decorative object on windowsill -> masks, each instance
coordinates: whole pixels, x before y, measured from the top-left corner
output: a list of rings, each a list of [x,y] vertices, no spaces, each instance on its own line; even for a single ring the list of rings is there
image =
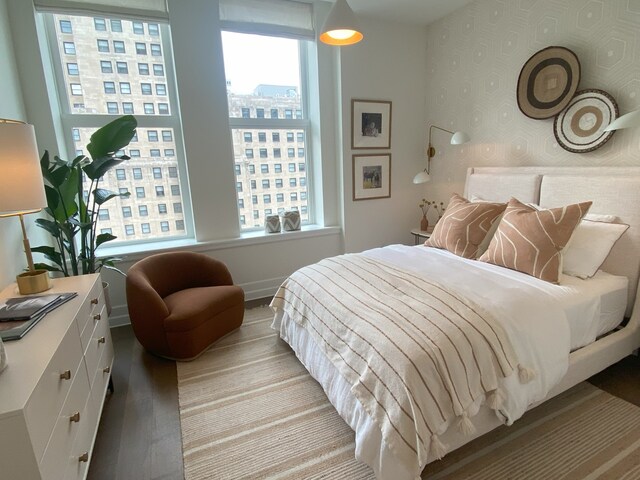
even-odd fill
[[[420,224],[420,231],[428,231],[429,225],[427,214],[432,206],[438,214],[438,220],[440,219],[444,210],[444,203],[440,201],[439,205],[436,201],[430,201],[423,198],[419,205],[422,213],[422,218]]]
[[[285,211],[282,216],[282,231],[297,231],[301,229],[301,221],[299,212],[294,210],[295,211]]]
[[[280,219],[279,215],[267,215],[265,219],[265,232],[270,234],[273,233],[280,233],[281,227]]]
[[[24,251],[27,259],[28,271],[17,276],[16,280],[20,294],[28,294],[41,292],[52,288],[47,270],[34,264],[24,222],[23,215],[39,212],[47,203],[42,177],[38,163],[38,153],[34,130],[33,126],[20,121],[0,119],[0,213],[0,217],[18,216],[22,230]]]
[[[635,110],[619,117],[610,124],[603,130],[608,131],[613,131],[622,129],[640,127],[640,110]]]
[[[391,154],[381,154],[353,155],[352,177],[353,187],[353,201],[372,199],[389,198],[391,195],[390,189],[391,185]]]
[[[603,90],[589,89],[577,92],[570,102],[566,109],[557,115],[554,121],[554,134],[559,145],[566,150],[575,153],[584,153],[596,150],[605,144],[613,136],[614,131],[607,131],[606,127],[612,123],[618,116],[619,110],[616,102],[613,97]]]
[[[413,179],[413,184],[420,184],[430,181],[430,167],[431,159],[435,156],[436,151],[432,144],[432,131],[435,129],[451,134],[450,145],[457,145],[464,144],[470,141],[470,138],[468,134],[462,131],[456,131],[454,132],[434,125],[429,126],[428,145],[425,151],[427,158],[427,167],[422,171],[416,174]]]
[[[353,11],[349,6],[346,0],[336,0],[329,13],[322,27],[319,38],[322,43],[334,46],[342,46],[351,45],[359,42],[363,39],[363,35],[359,30]]]
[[[46,150],[40,163],[47,196],[47,206],[44,210],[50,218],[36,220],[37,224],[51,234],[54,246],[41,246],[30,249],[34,252],[41,253],[52,263],[38,263],[37,267],[68,276],[72,276],[99,272],[103,267],[115,270],[123,274],[113,263],[120,259],[113,257],[96,257],[96,250],[102,245],[115,239],[114,235],[107,233],[97,234],[97,227],[100,208],[106,202],[117,197],[128,198],[129,193],[119,193],[100,188],[100,181],[110,169],[129,159],[129,157],[117,153],[129,144],[135,133],[137,122],[133,116],[127,115],[116,119],[94,132],[86,148],[92,158],[81,155],[70,161],[65,161],[56,156],[52,162]],[[91,184],[84,188],[82,179],[83,173]],[[88,200],[83,193],[84,189],[90,192]],[[79,234],[79,241],[75,238]]]
[[[352,136],[352,149],[389,149],[391,144],[391,120],[392,102],[388,101],[352,99]]]
[[[523,114],[533,119],[545,119],[553,117],[563,111],[576,93],[580,79],[581,69],[580,63],[575,53],[565,47],[551,46],[537,52],[524,64],[519,75],[516,94],[518,105]]]

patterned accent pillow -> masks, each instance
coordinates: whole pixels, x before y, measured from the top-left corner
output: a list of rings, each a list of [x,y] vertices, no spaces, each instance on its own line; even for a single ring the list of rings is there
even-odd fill
[[[478,248],[490,230],[493,223],[506,208],[506,204],[502,203],[477,202],[473,203],[454,193],[442,217],[437,223],[432,234],[425,244],[427,246],[445,249],[461,257],[473,259],[477,256]]]
[[[513,198],[509,202],[496,232],[487,250],[478,260],[519,271],[549,282],[558,283],[562,261],[561,254],[562,250],[568,243],[576,227],[587,212],[593,202],[586,202],[553,209],[539,210],[524,204]]]

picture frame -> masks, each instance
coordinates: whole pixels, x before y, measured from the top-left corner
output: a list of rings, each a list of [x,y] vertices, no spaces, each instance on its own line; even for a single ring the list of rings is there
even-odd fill
[[[351,149],[389,149],[391,145],[391,125],[392,101],[352,99],[352,142]]]
[[[352,179],[353,187],[353,201],[387,198],[391,196],[391,153],[385,153],[383,154],[367,154],[353,155],[353,159],[352,163],[353,167]]]

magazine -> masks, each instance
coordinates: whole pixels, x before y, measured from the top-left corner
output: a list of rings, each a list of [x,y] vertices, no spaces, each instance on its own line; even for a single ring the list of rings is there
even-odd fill
[[[10,298],[0,303],[0,337],[4,341],[20,339],[48,313],[78,295],[74,292],[55,294],[36,296]]]

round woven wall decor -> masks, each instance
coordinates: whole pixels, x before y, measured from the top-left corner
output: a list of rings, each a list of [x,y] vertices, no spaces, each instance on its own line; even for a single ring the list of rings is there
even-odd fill
[[[553,117],[562,111],[567,105],[577,90],[580,79],[580,63],[576,55],[570,50],[564,47],[552,46],[539,51],[532,56],[523,66],[519,76],[517,88],[517,97],[518,105],[523,114],[534,119],[544,119]]]
[[[554,123],[554,134],[559,145],[570,152],[581,153],[595,150],[605,144],[615,131],[605,132],[604,129],[617,118],[619,113],[617,104],[613,97],[604,91],[595,89],[578,91],[565,110],[556,116]]]

